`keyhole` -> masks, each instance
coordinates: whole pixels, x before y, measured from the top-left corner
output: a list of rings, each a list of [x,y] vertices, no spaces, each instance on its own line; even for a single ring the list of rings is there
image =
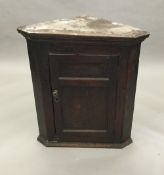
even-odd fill
[[[59,102],[59,98],[57,97],[55,97],[55,102]]]
[[[54,90],[53,93],[54,99],[56,103],[59,102],[59,97],[58,90]]]

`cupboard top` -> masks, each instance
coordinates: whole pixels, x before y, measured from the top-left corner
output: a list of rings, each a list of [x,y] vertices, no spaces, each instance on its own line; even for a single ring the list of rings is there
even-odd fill
[[[45,35],[52,36],[57,35],[72,36],[76,37],[77,36],[101,37],[106,38],[120,38],[124,39],[125,38],[134,39],[143,37],[145,38],[149,36],[149,33],[138,28],[133,27],[131,26],[118,23],[110,21],[105,19],[88,16],[78,16],[78,17],[67,19],[56,20],[39,23],[37,24],[29,25],[18,27],[18,31],[26,36],[31,35],[38,35],[40,36]]]

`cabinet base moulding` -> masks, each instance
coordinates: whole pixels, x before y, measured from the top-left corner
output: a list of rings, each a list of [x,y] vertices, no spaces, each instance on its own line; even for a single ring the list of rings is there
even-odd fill
[[[121,143],[91,143],[87,142],[83,143],[79,142],[60,142],[53,140],[55,141],[49,141],[44,138],[40,136],[38,136],[37,140],[45,146],[48,147],[72,147],[87,148],[116,148],[120,149],[125,147],[126,146],[132,143],[132,139],[130,138]]]

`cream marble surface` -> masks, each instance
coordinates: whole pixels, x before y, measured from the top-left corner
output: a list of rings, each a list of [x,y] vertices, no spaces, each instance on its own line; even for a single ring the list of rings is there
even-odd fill
[[[57,34],[72,35],[93,36],[115,37],[138,38],[137,37],[148,35],[148,32],[142,30],[131,26],[118,23],[109,21],[105,19],[88,16],[80,16],[73,18],[69,19],[65,19],[49,21],[44,22],[36,24],[19,27],[18,30],[23,31],[30,34],[30,33],[37,34]]]

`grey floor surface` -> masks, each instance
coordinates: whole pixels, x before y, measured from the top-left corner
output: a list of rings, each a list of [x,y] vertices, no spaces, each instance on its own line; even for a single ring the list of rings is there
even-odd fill
[[[5,61],[0,63],[0,175],[55,175],[126,175],[164,175],[164,67],[162,63],[146,63],[141,61],[138,79],[136,99],[132,134],[133,144],[123,149],[108,149],[76,148],[47,148],[36,141],[36,139],[38,132],[35,108],[30,71],[28,61],[24,62],[9,62]]]

